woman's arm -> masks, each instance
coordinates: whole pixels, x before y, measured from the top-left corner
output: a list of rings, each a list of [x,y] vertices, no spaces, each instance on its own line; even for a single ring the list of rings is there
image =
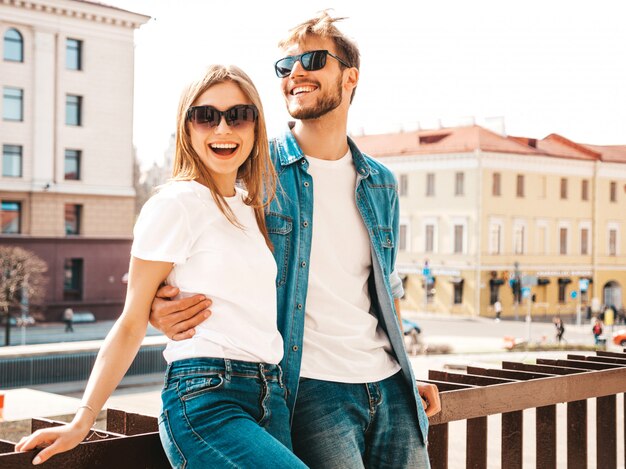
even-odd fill
[[[39,430],[21,440],[16,446],[16,451],[27,451],[40,446],[47,446],[33,459],[33,464],[40,464],[56,454],[76,447],[87,435],[98,414],[129,368],[137,353],[146,332],[151,303],[159,286],[166,278],[172,268],[172,264],[168,262],[146,261],[131,256],[128,286],[124,309],[122,314],[108,334],[99,352],[82,400],[82,404],[71,423],[62,426]]]

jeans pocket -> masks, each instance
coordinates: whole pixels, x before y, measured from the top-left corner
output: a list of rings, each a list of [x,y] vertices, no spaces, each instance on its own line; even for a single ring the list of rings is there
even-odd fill
[[[179,392],[179,396],[182,401],[187,401],[219,388],[223,385],[224,379],[221,374],[216,374],[212,375],[191,378],[181,381],[178,388]]]
[[[176,469],[185,469],[187,465],[187,461],[173,436],[168,415],[168,411],[165,409],[158,419],[158,424],[160,439],[165,452],[172,467]]]

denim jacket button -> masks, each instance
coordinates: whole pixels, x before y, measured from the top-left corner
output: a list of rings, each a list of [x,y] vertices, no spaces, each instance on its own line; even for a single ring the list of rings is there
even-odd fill
[[[307,181],[305,181],[303,185],[305,186],[303,187],[309,187],[309,182]]]
[[[299,347],[296,345],[295,344],[292,348],[293,351],[296,352],[299,350]]]
[[[307,226],[308,228],[309,223],[306,221],[305,220],[302,224],[302,226],[306,228]]]
[[[303,305],[301,304],[297,304],[297,309],[301,310],[303,307]]]
[[[306,267],[306,261],[302,261],[301,263],[301,267],[304,267],[302,268]]]

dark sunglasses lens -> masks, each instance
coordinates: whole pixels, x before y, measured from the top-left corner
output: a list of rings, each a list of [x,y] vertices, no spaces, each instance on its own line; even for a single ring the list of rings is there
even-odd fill
[[[281,77],[285,77],[290,74],[294,64],[294,61],[292,57],[287,57],[280,60],[276,63],[275,68],[277,75]]]
[[[314,71],[322,69],[325,65],[326,61],[326,51],[314,51],[303,54],[302,57],[301,62],[304,69],[308,71]]]
[[[226,111],[226,119],[228,124],[235,127],[243,124],[255,122],[256,118],[256,114],[253,108],[249,106],[236,106]]]
[[[219,125],[220,115],[216,110],[208,106],[201,106],[193,109],[192,114],[192,122],[197,125],[201,125],[214,127]]]

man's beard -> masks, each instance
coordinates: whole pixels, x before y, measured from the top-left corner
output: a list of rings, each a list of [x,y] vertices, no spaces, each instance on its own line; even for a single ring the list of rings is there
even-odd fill
[[[336,92],[322,96],[314,106],[309,108],[299,107],[292,111],[288,104],[288,111],[293,118],[303,120],[317,119],[334,110],[342,103],[342,77],[340,76],[336,84]]]

